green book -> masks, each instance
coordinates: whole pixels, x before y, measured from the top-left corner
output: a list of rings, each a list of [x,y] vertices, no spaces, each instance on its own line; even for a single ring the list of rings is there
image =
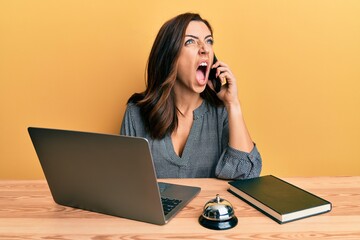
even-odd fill
[[[330,202],[302,189],[276,177],[271,175],[268,175],[255,178],[243,180],[238,180],[229,182],[230,187],[229,191],[268,216],[280,224],[331,211],[332,206]]]

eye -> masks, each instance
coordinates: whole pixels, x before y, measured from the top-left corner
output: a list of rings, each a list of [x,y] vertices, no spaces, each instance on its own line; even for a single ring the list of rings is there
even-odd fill
[[[214,40],[212,38],[208,38],[207,40],[206,38],[206,43],[210,45],[213,45],[214,44]]]
[[[195,43],[194,39],[187,39],[189,40],[185,41],[185,46]]]

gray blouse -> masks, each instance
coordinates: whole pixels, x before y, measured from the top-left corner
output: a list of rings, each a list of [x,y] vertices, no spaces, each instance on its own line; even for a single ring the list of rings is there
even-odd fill
[[[133,103],[128,104],[122,123],[120,134],[122,135],[144,137],[149,141],[156,172],[158,178],[211,178],[215,177],[223,179],[245,179],[259,176],[262,168],[262,160],[256,146],[248,153],[234,149],[228,145],[229,138],[228,115],[225,107],[213,107],[204,100],[202,104],[193,113],[193,124],[181,157],[176,154],[173,147],[170,134],[167,134],[162,140],[153,139],[145,129],[145,125],[140,112],[140,108]]]

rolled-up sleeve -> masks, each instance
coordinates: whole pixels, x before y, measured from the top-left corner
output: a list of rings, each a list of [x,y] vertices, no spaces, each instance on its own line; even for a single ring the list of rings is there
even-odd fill
[[[261,156],[255,144],[252,150],[250,153],[243,152],[228,146],[223,152],[216,167],[215,174],[217,178],[226,179],[245,179],[257,177],[259,176],[262,168],[262,161]]]

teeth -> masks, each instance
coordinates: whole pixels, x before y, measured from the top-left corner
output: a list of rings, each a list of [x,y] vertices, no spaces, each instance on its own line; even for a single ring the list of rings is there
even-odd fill
[[[206,62],[202,62],[202,64],[201,62],[199,66],[207,66],[207,63]]]

